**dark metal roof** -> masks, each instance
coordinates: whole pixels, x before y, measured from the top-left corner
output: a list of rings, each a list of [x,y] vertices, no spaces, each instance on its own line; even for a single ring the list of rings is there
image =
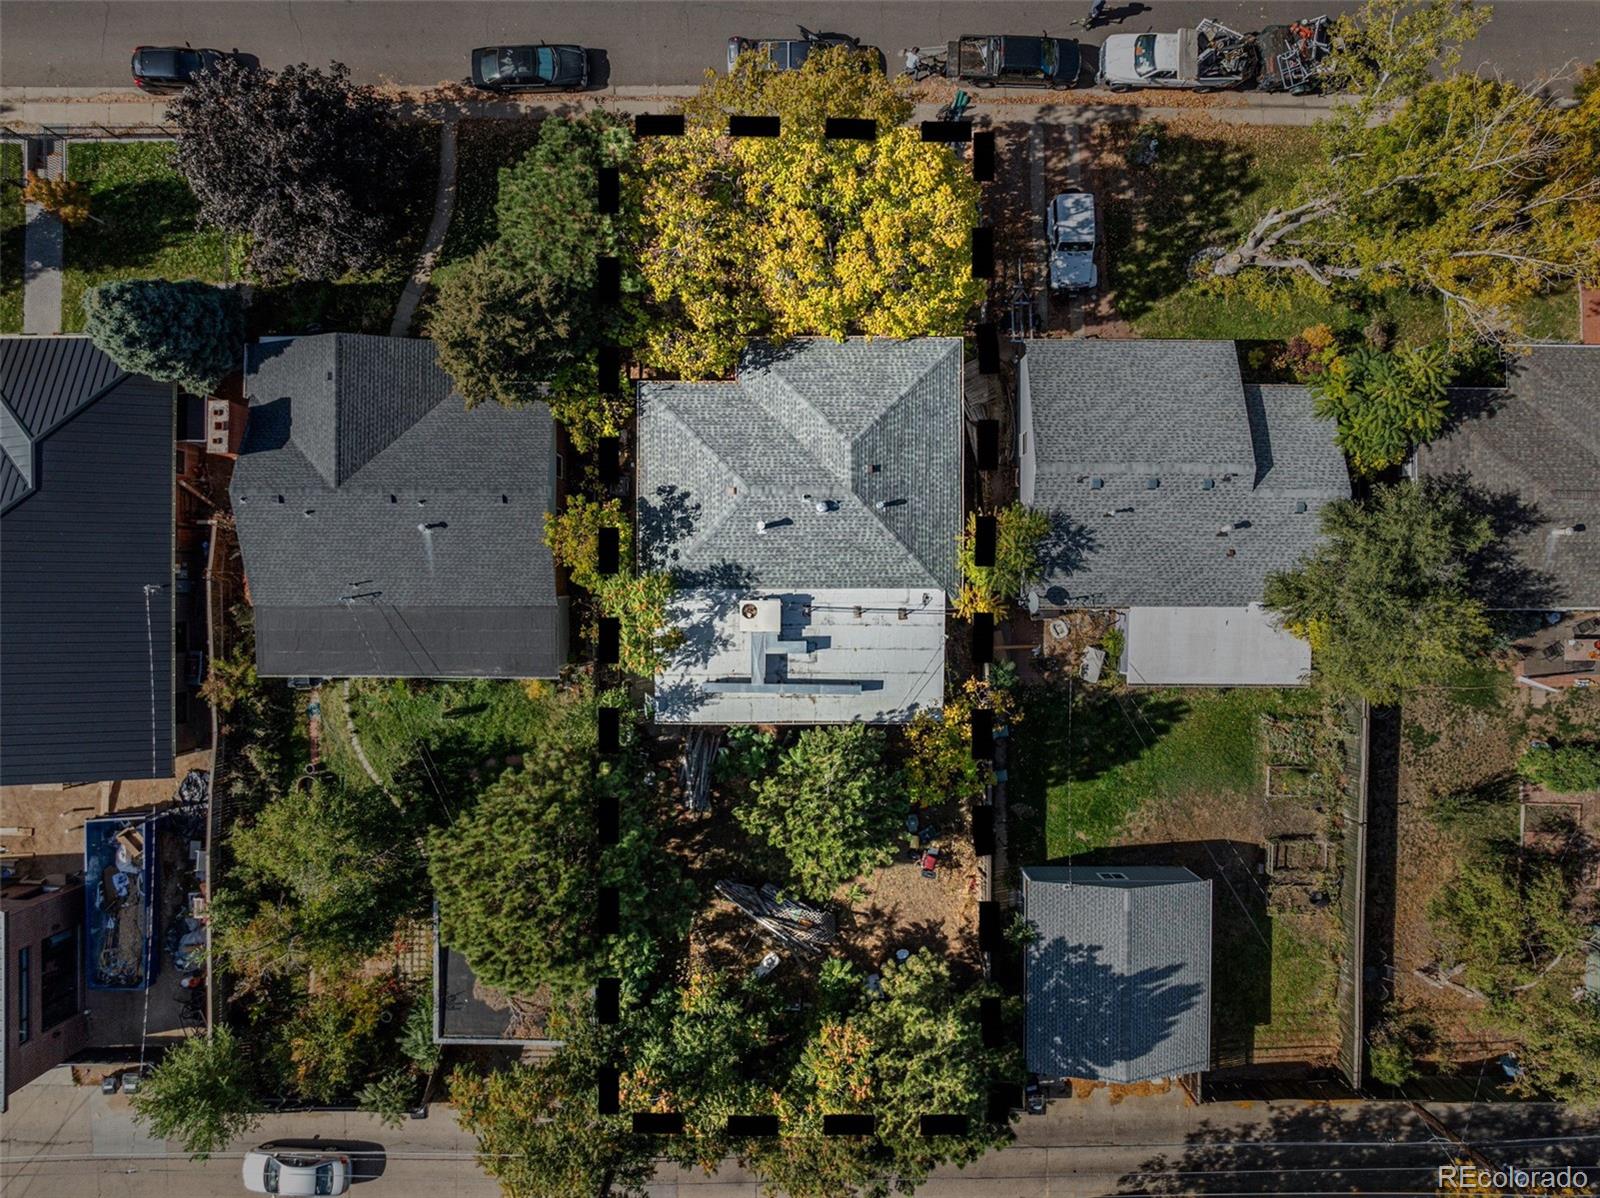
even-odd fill
[[[543,522],[555,499],[555,428],[543,403],[511,411],[492,404],[467,411],[426,341],[330,333],[251,346],[246,363],[250,420],[230,489],[256,619],[258,670],[271,676],[551,677],[566,660],[564,605],[555,593],[554,563],[543,539]]]
[[[0,523],[0,784],[22,784],[170,776],[173,767],[172,668],[175,390],[141,376],[124,376],[83,338],[0,339],[0,386],[19,425],[29,430],[34,473],[30,490],[7,454],[0,480],[5,502]]]

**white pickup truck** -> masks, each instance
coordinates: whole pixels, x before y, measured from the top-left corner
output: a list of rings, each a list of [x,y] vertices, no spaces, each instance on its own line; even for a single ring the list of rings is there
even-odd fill
[[[1254,37],[1239,34],[1213,21],[1203,21],[1198,28],[1180,29],[1173,33],[1116,34],[1107,38],[1101,49],[1097,85],[1118,93],[1140,88],[1171,88],[1210,92],[1245,86],[1255,80],[1261,62]]]

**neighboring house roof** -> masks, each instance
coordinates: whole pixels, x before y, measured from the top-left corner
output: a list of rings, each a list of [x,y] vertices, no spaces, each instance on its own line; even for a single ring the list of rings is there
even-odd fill
[[[0,699],[0,785],[165,777],[172,775],[174,460],[176,389],[124,372],[83,337],[0,337]]]
[[[1053,607],[1241,606],[1261,600],[1267,574],[1290,568],[1317,544],[1321,505],[1350,495],[1348,472],[1334,441],[1334,425],[1313,415],[1311,397],[1304,387],[1243,384],[1232,342],[1043,339],[1027,341],[1019,376],[1024,425],[1022,500],[1057,516],[1042,596]]]
[[[542,525],[555,500],[555,427],[545,404],[512,410],[489,404],[468,410],[439,365],[431,342],[345,333],[267,341],[249,348],[245,381],[251,415],[230,489],[255,615],[258,670],[272,676],[550,677],[565,661],[565,618]]]
[[[957,589],[956,545],[962,529],[962,341],[957,338],[805,340],[747,350],[734,383],[646,382],[639,386],[639,530],[641,555],[648,564],[671,565],[684,587],[713,586],[732,577],[736,587],[790,588],[933,587],[952,593]],[[778,522],[758,536],[760,521]]]
[[[1521,510],[1507,517],[1506,542],[1524,575],[1501,601],[1506,608],[1600,609],[1600,402],[1600,345],[1542,345],[1530,347],[1509,366],[1507,389],[1455,393],[1452,406],[1467,412],[1434,442],[1417,450],[1413,471],[1426,479],[1463,475],[1494,497],[1515,496]]]
[[[1121,866],[1023,867],[1023,914],[1036,934],[1025,953],[1025,1044],[1028,1070],[1047,1078],[1067,1077],[1127,1083],[1204,1071],[1210,1066],[1211,883],[1180,867]]]

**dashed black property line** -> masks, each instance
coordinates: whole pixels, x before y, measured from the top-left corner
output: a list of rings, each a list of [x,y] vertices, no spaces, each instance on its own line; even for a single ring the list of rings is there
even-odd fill
[[[921,122],[922,141],[973,145],[972,172],[976,182],[993,181],[996,137],[992,131],[974,132],[971,121]],[[595,359],[598,389],[606,396],[622,395],[624,348],[609,344],[598,347]],[[621,303],[621,260],[603,255],[596,260],[596,301],[604,307]],[[823,1116],[824,1136],[869,1137],[877,1134],[877,1116],[870,1114],[836,1114]],[[621,1022],[621,981],[611,977],[598,979],[594,997],[597,1022],[609,1026]],[[597,171],[596,208],[600,215],[616,215],[621,211],[621,175],[618,167],[602,167]],[[637,114],[633,125],[636,138],[685,135],[685,116],[678,114]],[[971,230],[971,276],[994,277],[993,229],[977,224]],[[781,1132],[776,1115],[739,1115],[728,1116],[725,1131],[740,1138],[773,1137]],[[597,1102],[600,1115],[621,1115],[619,1066],[608,1063],[597,1071]],[[594,452],[601,483],[609,491],[620,481],[621,438],[601,437]],[[876,120],[827,117],[824,139],[870,141],[879,136]],[[633,1112],[632,1128],[638,1134],[677,1135],[685,1128],[681,1112]],[[610,706],[597,707],[597,743],[602,756],[621,752],[621,709]],[[597,889],[597,928],[600,936],[616,936],[620,930],[620,898],[617,886],[601,886]],[[993,711],[979,708],[972,713],[971,755],[977,760],[994,761]],[[965,1114],[926,1113],[919,1116],[919,1132],[923,1137],[968,1135],[970,1122]],[[778,116],[733,116],[727,122],[730,137],[775,138],[782,134]],[[989,1090],[987,1121],[1003,1127],[1023,1098],[1021,1086],[996,1085]],[[620,655],[620,621],[614,617],[599,618],[596,657],[600,667],[617,665]],[[998,329],[991,321],[976,326],[979,373],[999,372]],[[980,671],[993,657],[994,621],[987,612],[973,619],[973,658]],[[991,855],[994,847],[994,807],[976,806],[973,812],[973,843],[978,856]],[[999,999],[988,997],[980,1002],[983,1043],[992,1049],[1003,1043],[1004,1031]],[[619,530],[609,527],[599,531],[598,564],[601,575],[614,575],[621,567]],[[998,421],[979,421],[977,462],[979,469],[995,469],[998,463]],[[615,845],[620,837],[620,807],[614,795],[603,799],[597,814],[601,846]],[[979,906],[979,947],[988,955],[1000,940],[998,904],[985,901]],[[995,517],[978,517],[974,561],[981,566],[994,565]]]

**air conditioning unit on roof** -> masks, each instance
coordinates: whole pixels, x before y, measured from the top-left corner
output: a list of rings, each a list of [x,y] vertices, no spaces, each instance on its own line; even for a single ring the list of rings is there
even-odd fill
[[[767,632],[775,634],[781,632],[782,602],[779,598],[741,600],[739,604],[739,631],[745,633]]]

